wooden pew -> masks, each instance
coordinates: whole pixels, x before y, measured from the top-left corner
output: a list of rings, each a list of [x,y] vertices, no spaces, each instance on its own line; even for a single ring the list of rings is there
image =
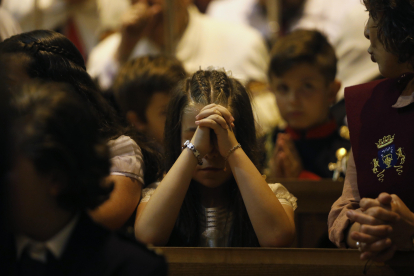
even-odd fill
[[[343,182],[335,181],[329,179],[325,179],[318,181],[290,179],[268,179],[268,183],[282,183],[294,196],[298,198],[298,207],[295,212],[295,217],[297,236],[295,243],[292,247],[305,248],[313,248],[318,247],[319,240],[327,231],[327,220],[330,209],[333,203],[341,196],[343,187]]]
[[[159,247],[154,249],[165,255],[169,265],[169,276],[179,275],[183,276],[188,275],[275,275],[288,276],[307,275],[311,276],[332,275],[338,276],[359,275],[363,275],[366,262],[358,260],[360,252],[356,250],[336,249],[283,249],[261,248],[187,248]],[[368,266],[367,275],[414,275],[414,252],[399,252],[394,260],[386,264],[374,263]]]

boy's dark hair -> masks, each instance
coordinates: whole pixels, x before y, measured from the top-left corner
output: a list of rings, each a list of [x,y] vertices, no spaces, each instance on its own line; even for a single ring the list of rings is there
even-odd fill
[[[68,210],[83,210],[95,208],[108,198],[112,188],[103,188],[102,181],[109,173],[110,163],[108,150],[105,140],[99,136],[99,123],[79,96],[70,86],[56,83],[45,83],[31,82],[26,84],[12,94],[13,123],[12,132],[16,154],[21,154],[31,160],[39,173],[56,175],[61,182],[63,187],[57,199],[60,206]]]
[[[378,30],[377,35],[379,40],[384,46],[386,50],[398,56],[399,62],[403,63],[407,62],[414,68],[414,0],[363,0],[364,4],[369,12],[370,16],[377,22],[377,28]]]
[[[170,93],[175,85],[187,75],[181,63],[176,58],[159,55],[157,56],[146,56],[137,58],[128,62],[121,68],[117,77],[115,80],[113,88],[116,100],[123,113],[130,111],[134,111],[142,122],[146,123],[147,119],[145,115],[149,103],[154,93],[159,92]]]
[[[195,104],[207,105],[211,103],[219,104],[229,108],[236,122],[235,134],[244,151],[253,163],[258,167],[257,156],[258,152],[254,118],[249,94],[240,82],[220,71],[205,71],[199,70],[192,77],[182,81],[178,84],[169,103],[165,128],[165,137],[166,167],[167,171],[172,167],[181,153],[181,128],[183,115],[187,106]],[[197,246],[200,238],[199,227],[200,205],[201,199],[196,184],[193,179],[186,195],[168,244],[174,246]],[[233,176],[229,182],[225,184],[230,202],[228,207],[233,216],[233,223],[230,233],[229,246],[259,246],[258,241],[236,182]]]
[[[281,76],[293,67],[299,64],[306,63],[317,67],[324,76],[328,82],[334,81],[337,71],[337,60],[334,49],[330,44],[325,36],[319,32],[314,30],[297,30],[284,37],[278,39],[271,51],[271,60],[268,73],[269,77],[276,76]]]
[[[147,185],[159,179],[162,174],[160,155],[150,144],[142,134],[138,133],[132,128],[128,129],[123,125],[121,120],[113,107],[105,99],[87,72],[83,58],[80,53],[70,40],[60,33],[48,30],[38,30],[30,32],[24,33],[13,36],[0,43],[0,59],[10,54],[21,54],[23,58],[28,60],[26,72],[31,78],[70,84],[88,107],[99,123],[99,130],[101,137],[108,141],[117,138],[122,135],[130,136],[140,147],[143,153],[145,166],[144,181]]]

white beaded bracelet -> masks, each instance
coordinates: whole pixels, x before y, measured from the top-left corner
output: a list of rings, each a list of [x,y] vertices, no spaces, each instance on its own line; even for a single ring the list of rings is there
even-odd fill
[[[201,156],[199,152],[190,141],[191,140],[187,140],[182,147],[182,149],[183,149],[187,148],[191,150],[196,158],[198,163],[198,165],[202,165],[203,164]]]

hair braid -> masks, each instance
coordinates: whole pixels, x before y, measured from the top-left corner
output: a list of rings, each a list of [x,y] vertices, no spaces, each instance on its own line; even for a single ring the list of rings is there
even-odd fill
[[[200,70],[195,73],[192,81],[196,88],[197,87],[199,88],[197,89],[191,89],[192,91],[191,95],[197,103],[198,102],[202,102],[206,104],[210,103],[211,97],[210,98],[210,93],[211,87],[209,82],[207,79],[205,72]]]
[[[213,84],[214,102],[219,103],[224,103],[228,104],[228,99],[230,96],[230,90],[229,80],[226,74],[223,72],[218,71],[214,70],[211,75],[211,80]]]
[[[37,54],[39,50],[40,51],[45,51],[53,54],[60,55],[60,56],[69,60],[80,66],[85,70],[86,70],[86,68],[83,61],[76,60],[76,58],[69,52],[63,48],[55,45],[47,45],[43,43],[34,41],[34,42],[29,43],[24,45],[24,49],[27,50],[31,51],[33,54]]]

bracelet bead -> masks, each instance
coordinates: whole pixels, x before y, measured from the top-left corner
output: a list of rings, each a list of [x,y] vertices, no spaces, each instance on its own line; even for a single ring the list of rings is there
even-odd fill
[[[193,153],[197,160],[198,165],[202,165],[203,164],[202,159],[200,153],[194,146],[190,141],[191,140],[188,140],[183,144],[182,149],[182,150],[186,148],[190,149]]]

